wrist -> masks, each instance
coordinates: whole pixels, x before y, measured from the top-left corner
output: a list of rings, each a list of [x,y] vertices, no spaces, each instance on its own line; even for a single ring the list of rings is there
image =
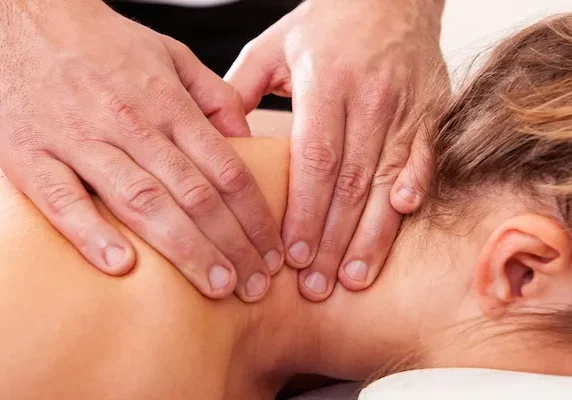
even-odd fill
[[[70,12],[74,10],[84,10],[104,7],[108,8],[102,0],[21,0],[2,0],[0,3],[0,22],[11,22],[27,16],[45,16],[48,11],[61,11]]]
[[[391,7],[394,10],[400,10],[409,15],[413,14],[415,20],[420,23],[431,32],[440,35],[441,25],[441,20],[445,6],[445,0],[345,0],[352,1],[352,5],[361,6],[368,4],[372,6],[381,6],[380,11],[384,13],[387,7]],[[311,7],[340,7],[339,0],[305,0],[304,3],[306,3]]]
[[[388,1],[400,4],[404,9],[409,9],[409,13],[415,16],[414,20],[417,21],[418,27],[433,36],[438,40],[441,32],[441,21],[445,5],[445,0],[379,0],[382,1]]]
[[[361,0],[364,1],[368,1],[376,3],[386,3],[390,2],[397,3],[401,3],[405,6],[415,6],[425,10],[429,9],[431,11],[440,15],[442,14],[445,6],[445,0]],[[335,4],[337,0],[306,0],[303,2],[312,3],[328,3]],[[352,0],[357,1],[359,0]]]
[[[78,29],[97,18],[98,15],[111,10],[102,0],[0,0],[0,26],[4,29],[0,29],[0,64],[13,63],[18,60],[23,61],[37,53],[37,48],[49,43],[54,47],[75,39]],[[11,57],[6,57],[7,53]]]

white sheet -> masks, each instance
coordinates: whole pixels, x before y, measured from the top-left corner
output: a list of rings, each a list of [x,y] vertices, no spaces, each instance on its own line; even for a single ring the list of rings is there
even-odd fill
[[[460,399],[466,400],[517,399],[537,398],[543,400],[558,400],[572,397],[572,377],[567,377],[496,370],[476,369],[428,369],[400,373],[383,378],[371,384],[360,393],[359,400],[405,400],[416,399],[431,400]]]
[[[364,385],[361,383],[344,383],[342,384],[333,385],[328,387],[303,394],[290,399],[291,400],[352,400],[357,399],[359,391]]]

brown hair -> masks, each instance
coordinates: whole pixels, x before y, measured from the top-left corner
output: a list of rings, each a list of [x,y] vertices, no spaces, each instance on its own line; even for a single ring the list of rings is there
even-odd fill
[[[435,105],[445,110],[426,129],[434,164],[434,176],[421,209],[407,220],[404,228],[421,219],[437,229],[450,229],[453,225],[468,221],[478,221],[478,212],[486,212],[487,202],[478,202],[485,196],[493,196],[500,189],[508,189],[539,206],[561,221],[563,228],[572,229],[572,13],[549,18],[529,27],[502,41],[492,52],[488,59],[464,88],[452,97],[447,105]],[[502,321],[507,327],[506,332],[551,333],[542,337],[542,344],[549,340],[550,345],[569,344],[572,340],[572,310],[550,310],[546,309],[508,316]],[[381,373],[385,375],[413,368],[431,365],[426,355],[415,350],[405,358],[389,365]],[[469,329],[485,330],[488,320],[467,321]],[[425,115],[436,115],[430,110]],[[425,119],[417,124],[429,123]]]
[[[470,211],[475,212],[475,200],[497,188],[505,187],[557,207],[555,213],[566,226],[572,226],[570,207],[572,203],[572,14],[565,14],[542,21],[506,39],[496,47],[487,61],[468,85],[452,99],[450,104],[437,120],[429,140],[434,159],[435,175],[425,203],[418,215],[423,215],[436,222],[455,212],[465,216]],[[445,218],[450,222],[459,218]]]
[[[485,195],[490,196],[500,189],[505,189],[532,201],[559,220],[565,229],[572,229],[572,14],[563,14],[544,20],[502,41],[468,85],[453,98],[445,111],[437,120],[429,140],[434,159],[435,175],[428,193],[428,200],[420,212],[432,224],[437,226],[470,220],[466,217],[483,210],[478,200]],[[553,344],[571,343],[572,339],[572,310],[536,310],[522,315],[509,315],[502,321],[510,327],[509,332],[551,333],[539,336]]]

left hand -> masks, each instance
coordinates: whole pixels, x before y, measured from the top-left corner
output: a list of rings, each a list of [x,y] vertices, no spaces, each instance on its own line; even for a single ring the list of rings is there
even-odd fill
[[[226,77],[242,96],[247,113],[255,108],[263,95],[270,93],[293,97],[294,124],[292,138],[289,198],[283,228],[283,241],[288,249],[287,263],[292,266],[305,269],[299,273],[300,292],[310,300],[324,300],[332,292],[337,276],[347,289],[358,290],[368,287],[379,274],[400,226],[401,214],[417,210],[431,174],[422,134],[417,134],[411,123],[418,118],[418,106],[429,101],[435,93],[448,89],[448,82],[439,45],[440,25],[443,0],[420,1],[378,0],[308,0],[246,46]],[[433,76],[442,81],[437,88]]]

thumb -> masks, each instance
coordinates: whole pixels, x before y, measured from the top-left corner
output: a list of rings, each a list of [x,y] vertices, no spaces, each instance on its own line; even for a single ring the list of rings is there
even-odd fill
[[[264,95],[270,92],[269,88],[272,76],[272,72],[269,66],[271,57],[268,55],[272,52],[257,51],[251,42],[245,46],[223,79],[236,88],[242,97],[244,108],[247,114],[257,107]]]
[[[412,143],[408,160],[405,166],[399,174],[391,190],[390,199],[393,208],[398,212],[404,214],[408,214],[417,210],[421,204],[429,187],[433,171],[432,153],[430,149],[428,137],[428,130],[424,127],[416,135]]]
[[[206,67],[192,52],[187,46],[167,36],[162,36],[163,42],[171,57],[180,80],[190,95],[214,127],[225,136],[250,136],[250,130],[247,122],[241,97],[238,91],[230,85],[222,80],[218,75]]]

